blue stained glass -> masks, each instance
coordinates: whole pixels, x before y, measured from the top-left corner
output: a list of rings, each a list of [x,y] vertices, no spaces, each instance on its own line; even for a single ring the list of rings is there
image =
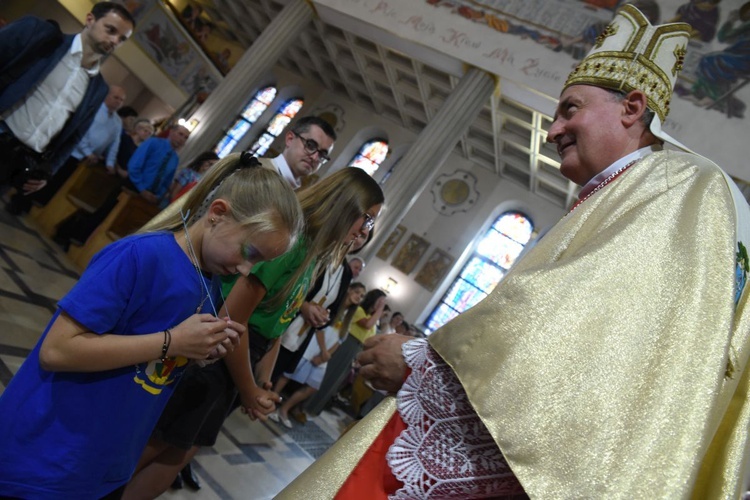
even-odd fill
[[[494,230],[490,230],[480,243],[477,249],[478,253],[488,258],[503,268],[508,269],[519,255],[523,249],[523,245],[516,242]]]
[[[378,170],[379,165],[373,162],[361,155],[357,155],[354,159],[349,166],[354,167],[360,168],[366,171],[371,176]]]
[[[388,154],[389,148],[388,143],[380,139],[376,139],[367,142],[362,146],[357,154],[348,166],[364,169],[371,176],[375,173]]]
[[[508,212],[501,215],[480,241],[474,255],[464,267],[460,275],[430,315],[426,324],[427,333],[429,334],[457,315],[474,306],[492,291],[521,252],[531,236],[533,228],[530,220],[522,214],[514,212]]]
[[[303,105],[304,101],[300,99],[296,99],[287,102],[282,108],[279,112],[291,118],[293,118],[299,111]]]
[[[215,150],[216,153],[219,158],[223,158],[231,152],[237,143],[238,141],[232,138],[232,137],[228,135],[224,137]]]
[[[283,114],[277,114],[270,122],[268,126],[266,131],[276,137],[281,133],[291,120],[290,117]]]
[[[255,98],[261,102],[265,103],[266,105],[270,105],[273,100],[275,99],[277,91],[275,87],[268,87],[263,89],[256,94]]]
[[[268,107],[268,105],[259,101],[255,98],[248,107],[243,111],[242,116],[250,122],[254,123],[258,118]]]
[[[493,228],[511,238],[517,242],[525,245],[530,239],[533,228],[529,219],[522,214],[518,213],[506,213],[499,218],[493,225]]]
[[[258,157],[263,156],[268,150],[273,142],[275,137],[267,133],[263,133],[259,139],[256,142],[251,149]]]
[[[251,124],[246,121],[242,119],[239,119],[226,134],[237,140],[241,139],[244,135],[250,128]]]
[[[443,300],[448,305],[454,309],[462,312],[472,307],[488,295],[466,281],[462,279],[458,279],[449,290]]]
[[[215,151],[220,158],[224,157],[232,151],[258,118],[268,107],[275,98],[277,91],[275,87],[270,86],[263,89],[256,93],[253,99],[245,108],[242,112],[240,117],[216,146]]]
[[[499,282],[505,274],[502,270],[478,257],[473,257],[464,268],[460,276],[484,292],[489,294]]]
[[[435,330],[436,330],[452,319],[458,316],[459,313],[449,307],[445,304],[441,303],[432,314],[428,320],[426,326],[430,333]]]

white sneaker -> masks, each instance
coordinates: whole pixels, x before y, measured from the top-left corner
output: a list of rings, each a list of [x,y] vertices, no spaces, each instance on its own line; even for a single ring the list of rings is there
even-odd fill
[[[281,416],[278,410],[268,415],[269,419],[276,423],[282,423],[286,428],[291,429],[293,428],[292,424],[288,417]]]

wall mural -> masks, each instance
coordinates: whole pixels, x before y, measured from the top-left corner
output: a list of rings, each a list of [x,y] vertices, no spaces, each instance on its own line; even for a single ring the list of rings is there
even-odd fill
[[[430,245],[428,241],[416,234],[412,234],[392,262],[392,266],[407,275],[411,273],[419,262]]]
[[[561,9],[559,3],[542,0],[425,0],[429,4],[450,9],[452,13],[500,32],[531,40],[553,52],[565,52],[580,61],[593,46],[598,35],[606,26],[617,8],[624,3],[629,3],[639,8],[653,24],[672,22],[687,22],[693,27],[693,33],[684,67],[675,90],[677,95],[690,100],[695,106],[722,111],[729,118],[744,118],[748,97],[736,95],[748,82],[750,75],[750,2],[710,0],[688,0],[674,8],[654,0],[579,0],[579,9]]]
[[[121,2],[136,18],[137,24],[133,37],[134,42],[188,95],[192,96],[202,93],[207,94],[218,85],[219,78],[214,70],[210,68],[198,54],[197,50],[188,37],[178,26],[174,18],[165,6],[155,0],[126,0]]]
[[[398,225],[390,234],[385,242],[377,252],[376,256],[382,260],[387,261],[405,234],[406,230],[406,227],[402,225]]]
[[[415,277],[415,281],[429,291],[432,292],[443,279],[453,264],[454,258],[449,254],[441,250],[436,248],[427,261]]]

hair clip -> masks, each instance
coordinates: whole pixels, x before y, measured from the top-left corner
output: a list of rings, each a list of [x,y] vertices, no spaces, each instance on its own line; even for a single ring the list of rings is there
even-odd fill
[[[240,165],[243,167],[253,167],[260,166],[261,164],[257,157],[250,151],[243,151],[240,156]]]

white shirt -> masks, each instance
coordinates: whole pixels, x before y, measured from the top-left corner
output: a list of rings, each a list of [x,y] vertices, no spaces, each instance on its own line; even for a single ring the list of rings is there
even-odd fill
[[[327,308],[334,303],[337,298],[343,275],[343,264],[332,270],[330,266],[325,272],[322,284],[320,289],[310,301],[311,303],[320,304],[322,308]],[[296,353],[306,337],[305,335],[300,336],[300,333],[305,334],[310,328],[301,314],[298,314],[289,325],[281,337],[281,344],[287,349]],[[310,344],[317,343],[313,337]],[[324,299],[322,303],[319,302]]]
[[[95,76],[100,72],[98,63],[91,69],[86,69],[81,66],[83,54],[81,36],[79,33],[74,39],[70,49],[51,72],[32,91],[5,119],[6,125],[22,143],[41,154],[50,142],[63,128],[70,115],[77,109],[83,99],[91,77]]]
[[[604,170],[595,176],[584,185],[578,194],[579,199],[583,199],[602,182],[619,169],[636,160],[639,160],[654,152],[660,151],[664,148],[661,145],[655,144],[640,149],[625,156],[616,161]]]
[[[271,161],[278,172],[284,179],[288,181],[292,188],[296,190],[301,186],[301,181],[295,177],[293,173],[286,160],[282,154],[272,159]]]
[[[73,150],[71,156],[79,160],[93,154],[104,158],[106,167],[114,167],[116,163],[116,159],[119,147],[122,128],[122,121],[116,112],[109,110],[105,103],[102,103],[90,127]]]

